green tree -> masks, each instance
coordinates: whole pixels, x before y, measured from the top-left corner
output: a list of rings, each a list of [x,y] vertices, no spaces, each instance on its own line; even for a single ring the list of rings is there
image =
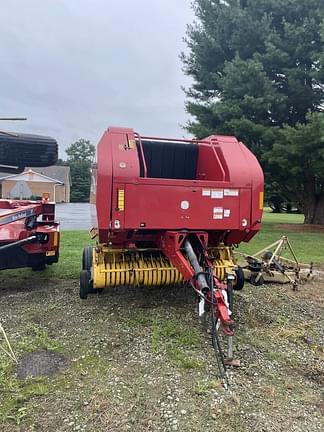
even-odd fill
[[[71,174],[71,180],[72,184],[71,189],[71,202],[89,202],[91,175],[91,165],[93,161],[95,153],[95,146],[90,143],[90,141],[82,138],[70,145],[66,151],[68,157],[66,164],[70,166]]]
[[[288,157],[283,151],[284,146],[292,147],[292,127],[298,134],[308,127],[308,122],[320,122],[320,117],[313,117],[308,113],[321,112],[324,99],[324,2],[320,0],[206,0],[194,0],[194,6],[197,22],[188,27],[187,35],[188,55],[181,54],[185,72],[193,78],[193,84],[186,92],[187,98],[186,109],[194,118],[187,126],[188,131],[199,138],[214,133],[233,134],[246,143],[259,158],[266,172],[267,185],[276,184],[285,194],[301,200],[306,223],[324,223],[324,218],[312,218],[308,215],[322,213],[314,207],[322,206],[322,201],[317,199],[314,194],[318,192],[318,179],[322,174],[316,170],[312,191],[314,196],[306,202],[300,195],[298,185],[305,180],[307,174],[291,164],[301,164],[301,159]],[[317,136],[312,135],[312,144],[308,140],[307,152],[313,144],[315,154],[321,140],[320,129]],[[288,178],[286,173],[298,173],[298,177]],[[296,151],[300,151],[300,144],[296,145]]]
[[[278,178],[284,183],[287,178],[290,180],[285,185],[294,190],[299,199],[301,208],[305,216],[305,222],[312,224],[322,224],[324,219],[324,117],[323,113],[308,114],[306,123],[298,123],[293,127],[287,125],[280,129],[277,140],[272,149],[269,153],[268,157],[270,168],[273,163],[275,168],[279,167]]]

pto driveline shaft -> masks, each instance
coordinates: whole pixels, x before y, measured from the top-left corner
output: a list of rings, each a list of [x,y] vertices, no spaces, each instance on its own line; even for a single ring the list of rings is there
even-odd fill
[[[190,243],[187,239],[184,243],[184,247],[188,258],[194,270],[200,290],[209,290],[209,287],[207,283],[205,275],[201,273],[201,268],[198,261],[197,257]]]

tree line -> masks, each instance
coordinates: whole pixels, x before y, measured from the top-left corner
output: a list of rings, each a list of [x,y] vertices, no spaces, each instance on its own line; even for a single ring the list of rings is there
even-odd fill
[[[323,111],[324,89],[324,1],[319,0],[194,0],[193,5],[196,21],[187,28],[186,42],[190,52],[181,55],[185,73],[192,78],[193,84],[186,91],[186,110],[194,118],[185,126],[197,139],[216,133],[234,135],[245,143],[260,160],[265,172],[267,197],[276,194],[295,203],[305,216],[305,223],[324,224],[324,116]]]

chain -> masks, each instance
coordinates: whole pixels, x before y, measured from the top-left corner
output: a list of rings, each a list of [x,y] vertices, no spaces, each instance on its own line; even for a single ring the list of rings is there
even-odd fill
[[[215,316],[215,294],[214,296],[215,290],[213,272],[212,268],[209,268],[209,283],[211,291],[211,316],[212,338],[212,344],[214,349],[215,357],[217,362],[219,373],[224,385],[226,389],[229,384],[227,370],[224,357],[223,351],[220,340],[217,323],[218,323],[218,317]]]
[[[203,299],[210,305],[211,313],[211,329],[212,343],[219,373],[219,375],[223,382],[225,389],[229,384],[227,370],[225,360],[217,326],[218,322],[218,317],[216,317],[215,312],[216,301],[214,293],[215,293],[213,274],[212,268],[209,268],[207,275],[209,280],[208,281],[211,291],[211,301],[206,298],[203,294],[199,292],[191,280],[191,285],[195,292]]]

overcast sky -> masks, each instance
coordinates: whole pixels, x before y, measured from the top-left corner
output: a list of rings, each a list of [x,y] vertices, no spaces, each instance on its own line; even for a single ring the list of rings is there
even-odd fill
[[[0,50],[1,54],[0,80],[1,86],[1,99],[0,116],[27,116],[29,121],[17,123],[1,122],[0,129],[21,131],[51,135],[60,142],[61,156],[65,156],[63,149],[80,137],[87,138],[96,143],[106,127],[112,125],[132,127],[142,134],[181,137],[187,134],[181,127],[189,118],[184,109],[184,96],[181,85],[189,86],[189,79],[183,75],[179,53],[187,48],[182,40],[185,34],[187,24],[193,22],[193,13],[188,0],[11,0],[1,2]]]

